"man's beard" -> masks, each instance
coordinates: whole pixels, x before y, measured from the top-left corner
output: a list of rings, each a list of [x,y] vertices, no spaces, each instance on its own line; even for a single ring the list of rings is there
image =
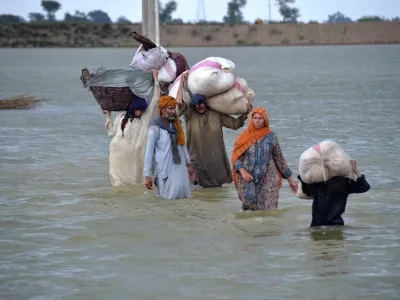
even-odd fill
[[[204,107],[202,112],[201,109],[195,108],[195,111],[199,114],[204,115],[206,112],[206,107],[205,109]]]
[[[166,117],[169,121],[175,121],[176,117],[177,117],[176,114],[167,114]]]

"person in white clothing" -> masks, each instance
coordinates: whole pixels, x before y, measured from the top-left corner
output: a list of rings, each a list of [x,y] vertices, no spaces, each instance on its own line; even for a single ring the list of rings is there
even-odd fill
[[[190,159],[186,145],[184,133],[181,122],[177,117],[176,112],[176,100],[170,96],[161,96],[159,103],[159,118],[154,121],[149,127],[145,154],[144,171],[143,171],[146,181],[145,185],[148,189],[152,189],[153,185],[153,178],[154,176],[159,196],[165,199],[191,198],[190,180],[194,180],[194,172],[190,164]]]
[[[153,70],[154,86],[154,94],[149,104],[142,98],[136,97],[128,111],[118,111],[113,122],[109,111],[103,111],[107,120],[105,125],[109,136],[113,138],[110,144],[109,169],[110,180],[112,186],[136,185],[144,183],[143,170],[145,147],[149,125],[153,114],[157,107],[160,95],[158,80],[158,72]]]

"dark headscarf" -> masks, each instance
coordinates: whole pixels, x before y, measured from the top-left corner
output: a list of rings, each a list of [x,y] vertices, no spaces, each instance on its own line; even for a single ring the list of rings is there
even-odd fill
[[[124,136],[124,129],[129,118],[131,122],[132,122],[134,118],[141,118],[139,117],[141,116],[137,117],[135,114],[135,110],[139,110],[143,112],[147,109],[148,105],[145,99],[144,98],[136,97],[132,102],[127,111],[121,123],[122,136]]]
[[[194,96],[193,94],[192,101],[192,105],[198,105],[202,103],[205,103],[206,99],[207,98],[203,95],[199,94],[195,94]]]

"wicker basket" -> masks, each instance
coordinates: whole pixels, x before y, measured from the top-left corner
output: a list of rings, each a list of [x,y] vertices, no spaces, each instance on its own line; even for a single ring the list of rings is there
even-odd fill
[[[126,111],[129,107],[135,97],[129,87],[121,87],[123,88],[115,87],[92,86],[90,88],[96,100],[100,106],[103,110],[116,111]]]
[[[126,111],[129,107],[135,97],[129,87],[111,87],[95,86],[91,86],[90,89],[94,97],[100,106],[103,110],[114,111]],[[87,87],[87,82],[90,78],[91,75],[86,67],[82,71],[81,80],[84,87]]]

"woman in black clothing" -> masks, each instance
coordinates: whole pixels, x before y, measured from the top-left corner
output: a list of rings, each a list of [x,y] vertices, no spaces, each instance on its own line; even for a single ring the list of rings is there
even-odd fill
[[[312,220],[311,227],[319,226],[338,225],[344,225],[344,222],[341,216],[345,211],[348,195],[354,193],[362,193],[367,192],[370,188],[370,186],[366,180],[364,175],[361,175],[358,170],[355,161],[351,160],[352,169],[357,176],[357,182],[349,178],[341,177],[333,177],[326,182],[307,184],[302,181],[300,176],[297,176],[301,182],[303,191],[308,196],[313,197],[312,216]]]

